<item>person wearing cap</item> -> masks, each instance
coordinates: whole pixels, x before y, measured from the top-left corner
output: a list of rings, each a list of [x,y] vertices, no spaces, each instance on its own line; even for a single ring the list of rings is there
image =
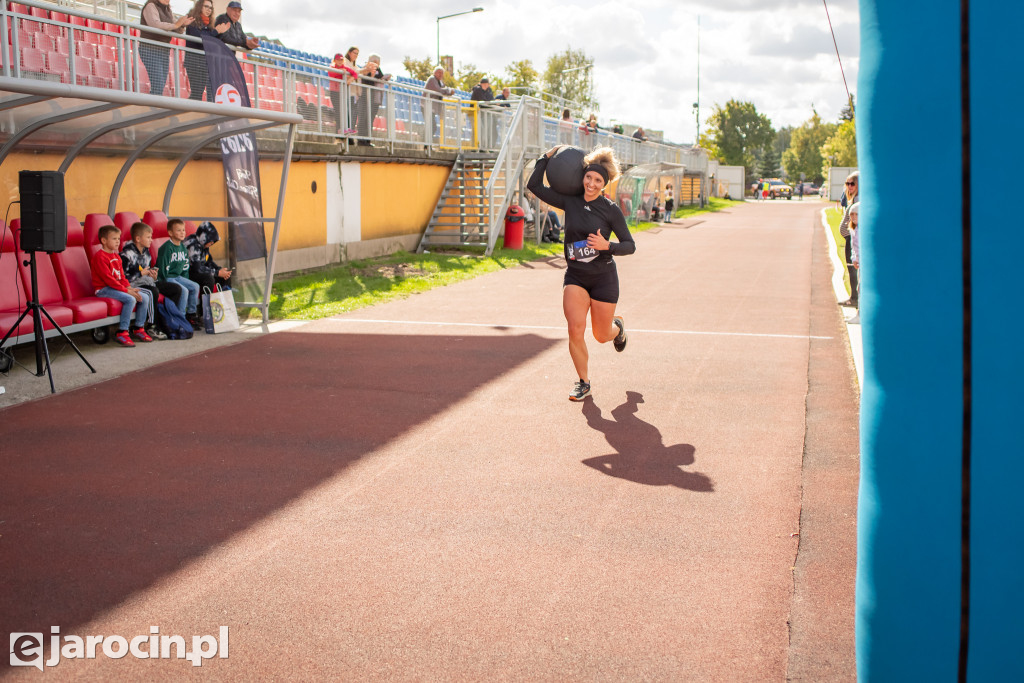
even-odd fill
[[[230,23],[230,27],[220,34],[220,38],[227,44],[235,46],[245,50],[255,49],[259,44],[259,40],[255,38],[248,38],[240,22],[242,11],[242,4],[236,0],[232,0],[227,6],[226,12],[218,16],[214,23],[216,27],[226,22]]]
[[[361,82],[362,86],[360,95],[357,105],[357,131],[360,137],[356,144],[360,146],[372,146],[370,139],[372,122],[376,119],[377,112],[383,104],[384,94],[381,88],[385,82],[391,79],[391,74],[385,74],[380,67],[381,56],[372,53],[366,63],[358,72],[362,75]]]
[[[347,93],[359,75],[353,67],[349,65],[349,61],[345,54],[336,53],[333,61],[329,70],[329,91],[336,118],[336,131],[347,135],[355,132],[355,128],[347,125],[351,115],[349,98],[342,99],[342,91]],[[351,47],[348,54],[358,54],[358,48]],[[344,101],[345,109],[341,108]]]
[[[563,310],[568,326],[569,352],[579,379],[568,396],[571,401],[580,401],[590,394],[589,357],[585,338],[588,313],[594,338],[601,344],[611,341],[617,353],[623,351],[628,342],[623,317],[615,314],[619,295],[619,282],[613,255],[623,256],[635,253],[636,246],[621,211],[616,204],[603,193],[608,184],[619,177],[619,166],[611,147],[597,148],[583,158],[583,194],[564,195],[543,183],[550,159],[562,147],[557,145],[538,159],[527,186],[530,191],[546,203],[565,211],[564,254],[567,266],[563,282]],[[613,234],[618,240],[614,243],[609,240]]]
[[[471,100],[476,101],[489,102],[494,100],[494,94],[490,87],[489,77],[482,77],[479,82],[478,85],[474,86],[471,92]]]
[[[140,36],[147,42],[139,41],[139,56],[144,65],[150,82],[149,91],[152,94],[162,95],[168,76],[170,49],[162,44],[171,43],[171,37],[165,34],[146,31],[141,31]],[[181,33],[193,20],[190,16],[186,15],[176,19],[170,7],[170,0],[147,0],[142,9],[140,23],[144,26],[159,29],[166,32]]]

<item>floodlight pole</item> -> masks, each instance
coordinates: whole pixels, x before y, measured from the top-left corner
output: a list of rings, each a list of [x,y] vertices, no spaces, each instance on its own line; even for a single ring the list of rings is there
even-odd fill
[[[696,128],[694,144],[699,146],[700,112],[700,100],[699,96],[700,76],[700,14],[697,17],[697,96],[695,106]]]
[[[471,13],[481,12],[485,9],[481,7],[477,7],[470,10],[437,17],[436,21],[437,29],[437,60],[434,66],[440,65],[439,31],[440,20]]]

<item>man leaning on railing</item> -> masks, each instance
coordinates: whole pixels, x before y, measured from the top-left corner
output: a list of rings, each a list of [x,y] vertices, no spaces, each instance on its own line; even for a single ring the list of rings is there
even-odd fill
[[[241,3],[236,0],[232,0],[228,5],[225,13],[218,16],[214,23],[216,26],[227,22],[231,23],[230,28],[220,34],[220,38],[227,44],[236,46],[242,49],[249,50],[253,49],[259,46],[259,40],[256,38],[247,38],[244,30],[240,22],[242,7]]]
[[[454,94],[454,89],[444,86],[443,82],[445,71],[443,67],[439,66],[435,68],[433,75],[425,82],[424,89],[426,95],[433,100],[432,105],[432,117],[434,128],[434,137],[438,136],[440,129],[440,118],[443,114],[443,106],[440,100],[445,96],[450,96]]]

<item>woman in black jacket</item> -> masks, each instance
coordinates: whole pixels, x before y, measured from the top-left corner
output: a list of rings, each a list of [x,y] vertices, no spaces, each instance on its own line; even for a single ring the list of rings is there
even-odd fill
[[[211,37],[217,37],[229,28],[230,24],[225,23],[218,26],[213,26],[213,13],[214,9],[212,0],[197,0],[187,16],[192,17],[193,22],[185,27],[187,35],[199,39],[200,42],[187,41],[187,50],[184,55],[184,65],[188,76],[190,87],[190,99],[197,100],[202,100],[204,91],[208,88],[208,74],[203,45],[201,41],[204,36]],[[212,100],[212,96],[208,95],[208,100]]]

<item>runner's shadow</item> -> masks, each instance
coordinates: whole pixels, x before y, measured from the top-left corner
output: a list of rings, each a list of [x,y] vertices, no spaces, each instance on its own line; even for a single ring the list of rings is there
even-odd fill
[[[689,444],[664,445],[661,433],[655,426],[645,422],[637,417],[638,405],[644,402],[642,394],[629,390],[626,402],[611,410],[613,420],[604,419],[599,408],[592,400],[584,402],[583,411],[589,426],[604,433],[606,439],[618,453],[582,460],[584,464],[608,475],[651,486],[672,486],[693,491],[706,492],[714,491],[713,481],[704,473],[687,471],[680,468],[695,463],[695,447]]]

